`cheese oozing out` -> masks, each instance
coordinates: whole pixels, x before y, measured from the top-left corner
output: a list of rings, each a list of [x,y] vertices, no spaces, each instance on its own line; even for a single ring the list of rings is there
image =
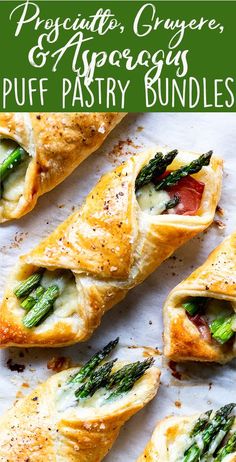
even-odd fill
[[[204,445],[201,434],[195,436],[194,439],[190,436],[195,424],[196,424],[197,420],[192,421],[188,419],[184,419],[179,418],[179,422],[169,428],[174,431],[166,431],[166,442],[167,446],[166,451],[166,462],[183,462],[185,452],[193,443],[195,441],[198,447],[202,450],[204,447]],[[212,443],[211,443],[207,453],[207,459],[203,456],[200,460],[204,461],[209,459],[209,462],[213,462],[215,460],[215,456],[213,456],[216,450],[219,450],[220,445],[222,442],[223,437],[225,433],[220,431],[216,436]],[[235,452],[224,459],[225,460],[233,461],[234,459]]]
[[[233,314],[233,308],[231,302],[225,300],[221,300],[212,298],[208,301],[206,309],[206,316],[209,323],[220,317],[227,317]]]
[[[55,301],[53,305],[53,312],[41,322],[39,324],[36,328],[38,332],[45,329],[45,327],[61,319],[77,317],[78,311],[78,293],[75,279],[73,273],[69,270],[55,270],[53,271],[45,270],[39,285],[46,289],[51,286],[57,285],[59,291],[59,295]],[[25,310],[21,307],[21,314],[25,315],[26,314]],[[76,318],[75,323],[76,325]]]
[[[211,342],[212,338],[218,342],[218,344],[224,344],[233,336],[236,331],[236,321],[235,304],[231,303],[230,301],[212,298],[200,297],[198,301],[196,297],[192,298],[193,303],[192,307],[196,308],[194,312],[188,311],[188,307],[183,306],[188,314],[190,321],[196,326],[204,340]],[[189,303],[191,309],[191,299],[188,298],[186,305]],[[226,323],[222,330],[220,327]]]
[[[62,412],[69,408],[74,407],[79,405],[82,408],[89,408],[91,407],[98,408],[106,403],[106,399],[110,394],[106,388],[102,387],[96,391],[93,395],[79,400],[76,399],[75,395],[75,391],[81,387],[83,383],[72,384],[68,384],[64,384],[63,388],[59,390],[59,394],[57,397],[57,407],[59,412]]]
[[[30,160],[30,156],[27,155],[20,164],[16,166],[3,182],[2,196],[0,199],[1,203],[9,204],[9,207],[14,204],[18,202],[23,194],[24,190],[25,177],[26,173]],[[0,142],[0,165],[12,152],[19,145],[12,140],[8,139],[2,139]]]
[[[59,296],[54,303],[54,310],[56,310],[58,316],[70,315],[76,312],[77,304],[77,291],[75,281],[73,274],[70,270],[60,270],[50,271],[46,270],[43,274],[41,282],[42,287],[47,288],[53,285],[57,285],[59,289]]]
[[[166,205],[170,199],[170,195],[164,190],[156,191],[153,183],[149,183],[138,190],[136,194],[137,200],[141,210],[151,215],[158,215],[164,212],[166,208]]]
[[[131,389],[118,395],[112,399],[108,399],[114,389],[108,389],[103,386],[97,390],[92,396],[77,400],[75,396],[75,391],[79,389],[85,382],[79,383],[70,383],[70,378],[80,369],[75,369],[71,375],[68,370],[67,381],[63,378],[63,381],[58,384],[58,390],[56,398],[56,405],[58,413],[69,411],[73,408],[78,410],[81,414],[86,415],[91,408],[99,410],[99,408],[107,407],[111,410],[117,408],[117,404],[122,407],[125,406],[125,403],[129,403],[131,395],[140,396],[140,397],[145,394],[146,386],[146,375],[148,371],[140,378],[136,381]],[[117,360],[112,369],[112,374],[123,367],[127,363],[122,361],[121,363]],[[88,377],[85,381],[90,379]]]

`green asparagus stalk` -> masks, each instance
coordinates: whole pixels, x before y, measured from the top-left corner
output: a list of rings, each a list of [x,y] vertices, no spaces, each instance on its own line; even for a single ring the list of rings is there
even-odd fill
[[[209,421],[210,415],[211,417],[212,410],[209,410],[201,415],[197,421],[191,432],[190,437],[194,437],[196,435],[206,427],[206,425]]]
[[[176,184],[183,178],[189,175],[194,174],[198,172],[202,169],[203,166],[208,166],[210,162],[213,153],[214,152],[210,151],[207,153],[202,155],[197,159],[193,161],[188,165],[184,166],[179,169],[172,172],[156,185],[155,188],[157,190],[165,189]]]
[[[200,456],[201,452],[197,444],[193,444],[188,450],[189,451],[185,452],[183,462],[196,462],[200,461]]]
[[[201,311],[204,309],[207,303],[208,299],[204,297],[192,297],[186,302],[182,305],[185,310],[192,316]]]
[[[167,202],[165,206],[165,211],[166,211],[175,207],[179,204],[180,200],[180,197],[176,195],[174,195],[174,197]]]
[[[192,300],[185,303],[183,303],[183,306],[186,311],[192,316],[196,314],[199,310],[199,307],[197,302],[195,301],[197,300],[192,299]]]
[[[87,382],[86,382],[75,391],[75,396],[77,400],[81,399],[86,398],[89,396],[93,396],[94,393],[100,388],[106,385],[109,376],[111,372],[113,366],[116,359],[113,360],[108,362],[107,362],[92,373]]]
[[[223,461],[226,456],[236,451],[236,432],[234,432],[223,447],[219,450],[215,459],[214,460],[215,462],[219,462]]]
[[[28,296],[32,290],[38,286],[41,280],[42,276],[42,272],[36,272],[29,277],[17,286],[15,290],[14,289],[14,294],[15,294],[17,298],[22,298]]]
[[[135,185],[135,189],[136,191],[142,187],[146,184],[151,183],[154,178],[159,176],[163,174],[166,170],[167,166],[171,164],[176,156],[177,156],[178,152],[177,150],[173,150],[164,156],[163,155],[162,153],[157,153],[154,158],[150,160],[148,164],[143,167],[139,173],[136,179]]]
[[[19,165],[25,157],[27,153],[24,149],[18,146],[17,148],[13,150],[9,156],[0,164],[0,186],[4,180],[8,177],[15,168],[15,167]]]
[[[41,286],[39,286],[31,292],[29,296],[21,302],[20,306],[27,311],[29,311],[39,300],[45,291],[46,289]]]
[[[195,434],[196,441],[185,451],[184,456],[183,462],[198,462],[201,456],[207,453],[207,451],[210,445],[215,438],[219,431],[224,428],[225,425],[230,414],[235,407],[235,403],[231,403],[219,409],[203,430]]]
[[[131,373],[132,374],[135,369],[140,363],[139,361],[137,362],[128,364],[124,366],[120,369],[110,376],[108,382],[106,386],[107,389],[110,389],[117,384],[121,382],[124,378],[127,375]]]
[[[119,341],[119,337],[113,341],[109,342],[104,348],[94,355],[92,357],[80,370],[79,372],[70,379],[70,383],[79,383],[84,381],[104,359],[108,356],[117,345]]]
[[[117,386],[114,391],[108,396],[107,400],[111,400],[114,399],[122,394],[131,390],[137,380],[142,377],[146,370],[152,366],[154,360],[153,358],[149,358],[141,362],[137,362],[130,365],[125,366],[119,371],[114,374],[115,378],[111,376],[109,379],[109,383],[108,387],[114,387],[116,384]]]
[[[223,428],[219,430],[218,434],[215,437],[211,443],[209,447],[207,452],[207,456],[214,455],[221,444],[223,440],[229,432],[233,425],[235,420],[235,417],[233,416],[228,419]],[[208,461],[204,459],[202,462],[206,462]]]
[[[236,319],[236,315],[230,315],[232,316],[225,317],[221,317],[214,320],[210,325],[210,330],[212,334],[212,337],[218,342],[222,344],[226,343],[235,333],[235,332],[232,328],[233,321]]]
[[[53,286],[48,287],[44,293],[39,300],[29,312],[24,316],[23,321],[24,326],[28,328],[31,328],[39,324],[42,320],[49,312],[53,307],[53,305],[55,301],[59,295],[59,289],[57,285],[53,285]]]

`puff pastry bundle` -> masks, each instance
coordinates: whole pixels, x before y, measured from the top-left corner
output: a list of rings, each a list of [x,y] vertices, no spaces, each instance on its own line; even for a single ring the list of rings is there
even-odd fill
[[[168,297],[164,306],[164,328],[165,356],[177,361],[188,360],[226,362],[236,356],[236,282],[236,233],[233,233],[220,244],[209,256],[206,262],[175,288]]]
[[[33,209],[39,196],[49,191],[61,182],[87,157],[99,148],[110,132],[125,115],[124,113],[1,113],[0,119],[0,222],[12,219],[19,218]]]
[[[210,153],[199,156],[193,153],[172,151],[164,156],[162,153],[151,150],[134,157],[103,177],[88,196],[83,206],[63,223],[45,240],[25,256],[21,257],[7,285],[0,315],[0,346],[5,347],[12,345],[25,346],[52,346],[67,345],[88,339],[100,322],[104,313],[123,298],[129,290],[139,284],[181,245],[211,224],[220,195],[222,175],[222,161]]]
[[[13,408],[0,418],[0,461],[5,462],[100,462],[111,448],[119,433],[121,426],[133,415],[141,409],[156,395],[159,384],[159,370],[153,366],[150,359],[145,361],[128,364],[118,361],[101,362],[106,357],[117,342],[111,342],[80,369],[75,368],[56,374],[44,383],[36,388],[29,396],[21,399]]]
[[[137,462],[236,462],[236,419],[233,410],[235,406],[234,402],[226,405],[214,412],[210,410],[200,415],[188,416],[177,416],[167,417],[158,424],[144,452],[139,458]]]

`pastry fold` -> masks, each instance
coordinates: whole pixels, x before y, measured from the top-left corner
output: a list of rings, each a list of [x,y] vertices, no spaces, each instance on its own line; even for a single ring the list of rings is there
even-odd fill
[[[186,447],[184,443],[186,442],[184,435],[189,434],[193,428],[193,424],[199,416],[195,416],[190,417],[176,416],[167,417],[158,423],[144,451],[137,460],[137,462],[176,462],[183,459],[183,454]]]
[[[195,216],[168,214],[152,216],[140,209],[135,192],[135,180],[142,167],[155,155],[156,150],[149,150],[130,159],[114,170],[104,175],[88,196],[83,206],[56,229],[51,235],[25,256],[21,257],[11,277],[8,281],[0,313],[0,345],[4,347],[12,345],[25,346],[55,346],[71,344],[88,339],[99,324],[104,313],[125,297],[128,291],[140,283],[180,246],[211,224],[220,195],[222,176],[222,160],[213,156],[209,165],[193,176],[206,184],[199,209]],[[76,306],[73,311],[71,305],[61,313],[56,310],[40,326],[28,329],[23,326],[22,317],[24,313],[14,293],[15,286],[42,266],[50,271],[58,269],[70,270],[73,274],[76,286]],[[197,154],[180,151],[173,163],[173,168],[176,169],[192,160],[198,158]]]
[[[202,415],[198,414],[190,416],[173,416],[167,417],[158,423],[152,435],[152,436],[145,449],[136,462],[177,462],[185,460],[183,455],[185,451],[189,446],[191,440],[190,440],[189,436],[191,433],[197,420]],[[236,452],[234,452],[221,459],[217,459],[227,462],[236,462]],[[191,460],[207,460],[203,457],[198,459],[188,459]],[[231,431],[232,433],[236,428],[235,423]],[[212,458],[211,460],[216,460]]]
[[[63,398],[60,394],[63,384],[72,375],[78,372],[78,368],[69,370],[56,374],[39,386],[27,397],[23,398],[9,411],[0,419],[0,462],[7,462],[100,462],[106,455],[115,441],[123,424],[133,415],[145,406],[156,395],[159,384],[160,371],[155,367],[151,367],[133,387],[130,391],[111,401],[99,404],[100,395],[95,395],[86,403],[86,399],[80,406],[79,402],[69,406],[68,401],[64,409],[62,405]],[[122,367],[124,363],[119,362],[116,367]]]
[[[4,198],[0,199],[0,222],[21,217],[33,209],[37,201],[38,197],[51,190],[69,176],[82,161],[99,148],[110,132],[125,115],[125,113],[1,113],[0,118],[0,139],[11,139],[18,143],[28,154],[30,159],[21,186],[21,194],[10,200]]]
[[[212,339],[205,338],[201,333],[195,324],[191,321],[182,305],[185,300],[190,297],[207,297],[207,299],[213,299],[231,302],[232,310],[236,308],[236,233],[233,233],[220,244],[209,256],[203,265],[198,268],[188,277],[173,289],[169,295],[164,305],[164,354],[169,358],[178,361],[190,360],[199,361],[213,361],[223,363],[228,361],[236,356],[236,347],[235,336],[228,342],[221,344]]]

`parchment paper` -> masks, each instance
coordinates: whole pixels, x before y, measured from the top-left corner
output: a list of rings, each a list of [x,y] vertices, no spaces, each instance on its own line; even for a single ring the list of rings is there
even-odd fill
[[[220,203],[225,212],[224,217],[215,217],[224,221],[226,228],[221,230],[215,223],[204,233],[195,238],[180,249],[141,285],[129,293],[125,300],[106,314],[100,327],[88,342],[64,349],[33,350],[15,349],[0,351],[0,414],[39,382],[53,373],[47,369],[47,361],[54,356],[65,356],[72,359],[73,364],[85,361],[89,355],[111,339],[120,336],[121,354],[142,355],[142,351],[138,349],[126,350],[127,346],[148,346],[162,351],[162,304],[171,289],[205,260],[209,252],[236,228],[235,204],[236,200],[236,114],[153,113],[155,114],[129,114],[113,132],[100,150],[86,161],[62,184],[40,199],[34,211],[16,222],[0,226],[0,290],[2,295],[5,280],[19,255],[24,253],[45,237],[72,212],[73,208],[79,206],[102,173],[114,167],[132,153],[137,153],[155,144],[195,151],[201,153],[212,149],[225,160],[225,171],[222,197]],[[156,361],[162,371],[161,386],[157,397],[142,411],[131,419],[122,430],[120,436],[105,462],[134,462],[150,437],[157,420],[172,413],[186,414],[206,409],[235,400],[236,361],[232,362],[226,366],[198,364],[190,364],[179,367],[181,381],[174,377],[169,366],[161,354],[156,354]],[[11,372],[6,364],[9,358],[18,363],[25,365],[24,373]]]

